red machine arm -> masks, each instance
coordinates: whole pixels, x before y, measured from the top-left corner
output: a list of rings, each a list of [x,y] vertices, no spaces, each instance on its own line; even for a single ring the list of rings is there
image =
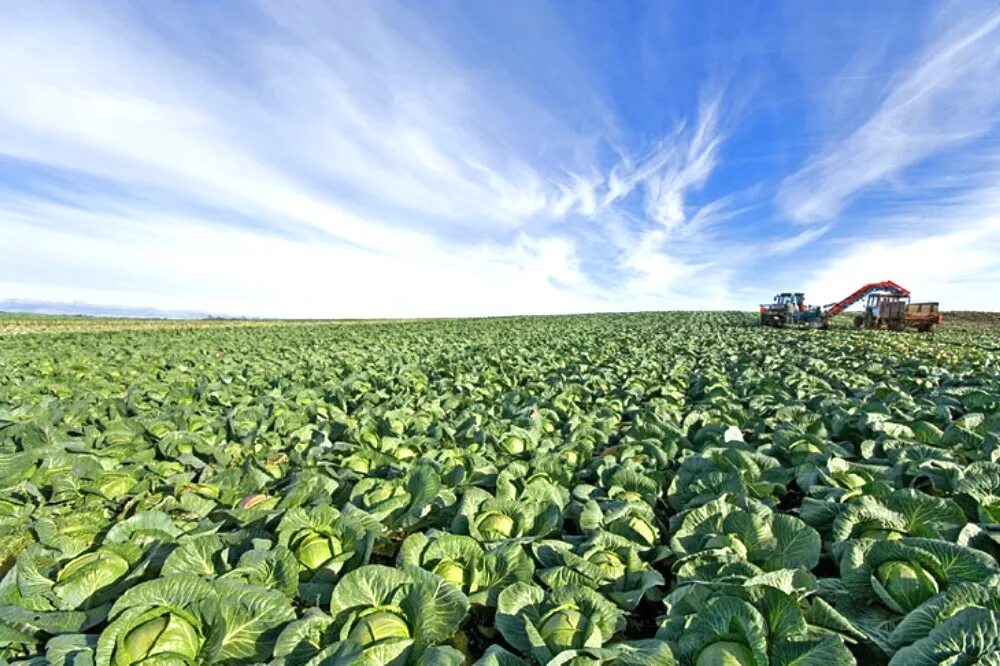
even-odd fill
[[[883,282],[871,283],[865,285],[841,301],[825,306],[824,309],[827,315],[832,316],[838,314],[870,293],[877,291],[884,291],[902,297],[906,297],[910,295],[909,290],[891,281],[881,281]]]

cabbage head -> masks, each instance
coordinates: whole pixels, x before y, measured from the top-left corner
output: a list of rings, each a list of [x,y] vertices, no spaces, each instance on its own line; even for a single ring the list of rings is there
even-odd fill
[[[604,532],[620,537],[620,542],[628,544],[640,551],[649,550],[658,544],[660,535],[656,517],[652,508],[644,502],[629,502],[621,501],[601,502],[590,500],[583,505],[579,521],[581,527],[589,538],[593,538],[596,533]]]
[[[528,583],[514,583],[499,594],[495,624],[506,640],[524,655],[535,659],[540,663],[547,663],[561,652],[586,648],[601,648],[624,624],[622,612],[600,594],[585,586],[571,584],[548,592]]]
[[[723,640],[711,643],[697,654],[695,661],[695,666],[754,666],[758,663],[755,659],[753,653],[749,647],[739,642]]]
[[[413,646],[429,646],[441,644],[450,639],[465,617],[469,607],[468,599],[456,586],[443,584],[436,575],[415,567],[396,568],[379,565],[366,565],[344,575],[333,590],[329,607],[338,640],[357,644],[365,654],[398,657]]]
[[[149,658],[156,657],[158,661],[175,661],[179,663],[191,663],[196,661],[204,640],[192,622],[180,615],[169,612],[145,621],[129,631],[120,642],[114,653],[114,666],[128,666],[142,662]]]
[[[426,533],[413,533],[401,545],[397,560],[399,566],[418,567],[431,572],[462,590],[473,604],[495,606],[499,591],[514,582],[531,580],[535,566],[521,545],[514,543],[501,544],[487,550],[472,537],[438,532],[431,530]]]
[[[827,666],[852,666],[855,661],[839,632],[851,625],[831,609],[814,618],[811,607],[795,595],[786,593],[770,585],[737,586],[705,583],[696,585],[701,588],[693,591],[690,585],[680,588],[667,599],[668,613],[657,637],[668,641],[676,655],[694,666],[766,666],[770,664],[823,664]],[[815,619],[822,621],[818,626],[810,623]]]
[[[405,618],[401,609],[393,607],[372,607],[363,612],[355,621],[347,637],[357,642],[364,648],[383,642],[389,642],[399,640],[407,640],[411,638],[411,630]]]
[[[110,586],[125,577],[131,567],[130,562],[120,554],[112,551],[109,547],[81,555],[69,561],[59,570],[53,590],[71,608],[79,607],[89,598],[99,591]]]
[[[945,591],[933,597],[905,616],[890,634],[890,641],[893,648],[897,650],[924,639],[932,632],[948,622],[957,614],[967,609],[983,609],[1000,614],[1000,576],[994,576],[981,583],[957,583],[952,585]]]
[[[277,528],[278,544],[287,547],[295,557],[299,565],[299,594],[305,599],[324,602],[328,599],[337,577],[366,563],[370,556],[377,536],[381,533],[382,527],[373,517],[349,504],[343,512],[327,506],[289,509],[284,515]]]
[[[119,598],[110,611],[108,625],[99,635],[95,657],[97,666],[124,666],[132,664],[161,664],[254,663],[269,659],[279,631],[296,616],[286,597],[279,591],[263,587],[222,580],[208,581],[193,575],[179,574],[159,578],[133,586]]]
[[[905,612],[912,610],[928,599],[936,594],[939,590],[937,581],[924,567],[917,563],[897,561],[889,561],[879,566],[876,570],[876,578],[890,598]]]
[[[582,585],[592,588],[625,610],[633,610],[644,597],[658,598],[657,587],[664,583],[662,575],[641,558],[637,549],[628,542],[610,533],[598,532],[585,541],[575,544],[555,540],[535,542],[532,546],[535,557],[543,568],[538,571],[538,577],[548,589],[555,589],[567,585]]]
[[[470,536],[482,544],[495,544],[511,541],[530,541],[545,537],[560,527],[563,511],[554,499],[506,499],[497,497],[479,488],[470,488],[465,493],[451,527],[452,533]]]
[[[871,606],[883,609],[890,617],[906,615],[937,594],[958,583],[981,583],[1000,573],[1000,566],[987,554],[967,547],[935,539],[907,537],[896,540],[870,541],[865,540],[845,542],[839,550],[841,576],[844,586],[843,605],[849,614]]]

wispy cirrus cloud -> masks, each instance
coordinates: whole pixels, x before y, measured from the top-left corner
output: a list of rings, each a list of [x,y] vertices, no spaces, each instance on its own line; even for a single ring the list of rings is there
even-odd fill
[[[807,229],[790,236],[773,241],[762,248],[761,253],[766,256],[785,255],[791,253],[819,240],[829,232],[833,226],[832,224],[827,224],[822,226]]]
[[[638,188],[644,189],[646,215],[668,229],[679,227],[689,218],[685,207],[686,191],[702,187],[717,165],[718,152],[723,139],[719,126],[719,109],[722,92],[718,92],[709,100],[702,103],[693,129],[683,122],[678,125],[674,133],[662,139],[647,156],[635,161],[627,157],[612,169],[607,180],[607,189],[602,199],[602,206],[611,205],[626,197]]]
[[[516,222],[544,210],[557,189],[517,156],[483,139],[478,99],[457,72],[428,63],[419,42],[399,43],[399,33],[387,30],[374,15],[328,17],[328,31],[297,32],[280,20],[284,7],[268,16],[286,28],[237,38],[231,48],[243,47],[252,54],[254,75],[263,85],[246,92],[186,61],[136,16],[108,9],[94,18],[65,16],[64,21],[42,22],[29,12],[12,26],[15,37],[0,47],[4,59],[3,82],[13,101],[2,109],[4,152],[17,157],[132,184],[172,188],[183,194],[251,211],[286,212],[311,219],[344,217],[335,201],[349,201],[372,221],[395,207],[459,225],[481,220]],[[59,42],[59,57],[35,58],[44,45]],[[340,220],[331,229],[359,241]],[[351,192],[351,197],[330,196],[329,187]],[[436,87],[422,84],[433,76],[440,80]],[[360,5],[349,12],[366,13]]]
[[[725,256],[712,232],[740,212],[734,193],[714,199],[691,201],[692,196],[699,193],[720,163],[720,153],[725,137],[720,118],[724,91],[718,88],[705,95],[693,117],[677,121],[673,130],[638,157],[624,155],[601,177],[582,182],[583,194],[577,196],[582,214],[603,221],[609,240],[619,248],[614,263],[622,278],[619,288],[619,302],[634,303],[639,310],[655,302],[682,309],[697,301],[706,307],[725,307],[733,302],[728,291],[733,255]],[[691,297],[700,290],[702,297]],[[711,290],[713,297],[704,296]]]
[[[944,7],[929,23],[930,30],[915,55],[903,60],[888,77],[877,103],[853,124],[848,124],[821,152],[807,159],[804,167],[782,181],[776,200],[780,211],[794,223],[814,225],[769,247],[804,248],[822,242],[822,250],[807,255],[812,266],[799,266],[789,269],[818,298],[832,301],[871,280],[892,279],[909,288],[918,300],[939,300],[945,309],[982,309],[998,306],[993,290],[981,288],[1000,279],[1000,229],[996,213],[1000,198],[1000,164],[995,160],[1000,141],[1000,15],[993,4],[955,3]]]
[[[901,171],[943,151],[963,145],[989,132],[1000,119],[1000,10],[985,14],[963,13],[952,7],[940,21],[952,23],[933,38],[910,66],[904,66],[889,82],[880,105],[866,121],[834,140],[828,148],[808,160],[802,169],[785,179],[778,193],[777,202],[784,213],[795,222],[808,223],[827,220],[838,214],[851,199],[870,186],[884,182]]]

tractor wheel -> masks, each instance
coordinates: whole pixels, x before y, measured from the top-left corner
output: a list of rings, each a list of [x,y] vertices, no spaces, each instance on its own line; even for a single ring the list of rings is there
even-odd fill
[[[930,332],[932,329],[932,324],[927,323],[923,323],[918,326],[918,331],[923,333]]]
[[[829,321],[824,319],[823,320],[819,320],[818,326],[817,326],[819,330],[828,330],[829,328]]]
[[[860,329],[864,326],[865,322],[864,316],[859,314],[854,316],[853,323],[853,327],[856,329]]]
[[[898,332],[903,331],[905,327],[904,321],[899,320],[890,320],[887,322],[887,326],[891,331]]]

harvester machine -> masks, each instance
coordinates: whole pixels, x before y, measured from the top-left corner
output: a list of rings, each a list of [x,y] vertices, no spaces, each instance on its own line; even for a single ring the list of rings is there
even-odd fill
[[[865,300],[865,310],[854,317],[853,324],[855,328],[885,328],[898,331],[910,326],[921,331],[928,331],[943,321],[937,302],[912,303],[910,296],[910,291],[890,280],[866,284],[842,300],[821,307],[805,305],[803,293],[784,293],[776,295],[773,303],[760,306],[761,324],[767,326],[811,325],[818,328],[826,328],[830,319],[861,300]]]

